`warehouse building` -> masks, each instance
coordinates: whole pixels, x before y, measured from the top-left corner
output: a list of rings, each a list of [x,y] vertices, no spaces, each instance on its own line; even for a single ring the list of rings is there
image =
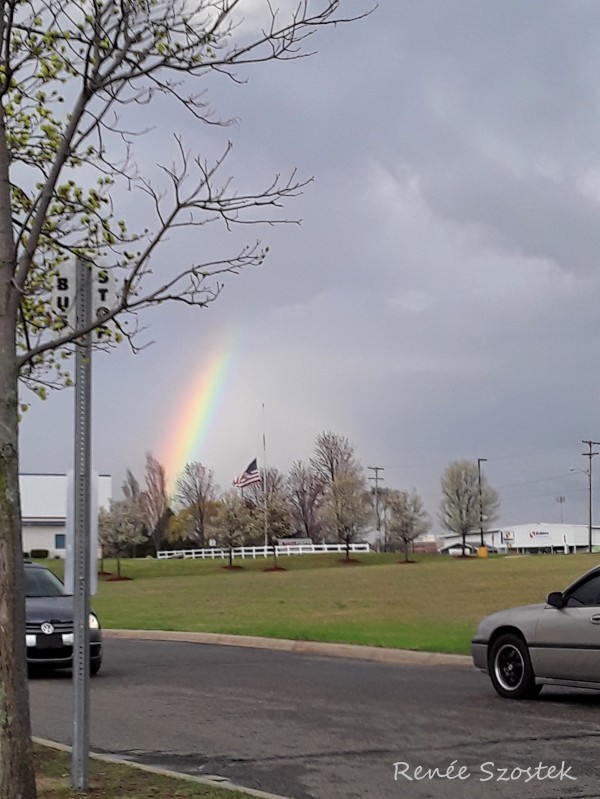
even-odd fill
[[[23,551],[29,553],[36,549],[48,550],[49,557],[65,557],[66,549],[66,533],[67,499],[69,479],[66,474],[20,474],[20,482],[22,521]],[[101,507],[108,508],[111,497],[111,475],[97,475],[93,482],[96,486],[96,501],[92,503],[96,510]]]
[[[586,552],[589,548],[589,525],[532,523],[504,527],[484,532],[484,543],[490,550],[505,553],[563,553]],[[453,552],[462,541],[462,537],[452,534],[440,536],[438,549],[442,552],[452,549]],[[592,526],[592,550],[600,553],[600,527]],[[474,551],[480,544],[480,531],[467,534],[466,541]]]

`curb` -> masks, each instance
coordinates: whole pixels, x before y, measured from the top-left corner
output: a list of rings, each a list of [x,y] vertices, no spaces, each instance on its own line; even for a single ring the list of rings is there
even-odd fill
[[[244,647],[359,659],[392,664],[434,666],[473,667],[471,656],[431,652],[423,652],[380,647],[260,637],[212,633],[193,632],[131,630],[115,630],[105,629],[102,634],[107,638],[120,638],[140,640],[167,641]]]
[[[209,776],[197,776],[174,771],[168,769],[142,764],[113,755],[89,752],[89,758],[117,765],[126,766],[154,774],[180,780],[197,783],[233,792],[237,792],[262,799],[295,799],[290,796],[284,796],[246,787],[232,783],[226,778],[217,775]],[[58,742],[33,736],[32,741],[36,744],[64,752],[71,753],[72,747]]]

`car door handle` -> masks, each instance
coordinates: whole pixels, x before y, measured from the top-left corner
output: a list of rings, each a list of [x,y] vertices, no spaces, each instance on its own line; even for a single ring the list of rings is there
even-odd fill
[[[600,614],[596,614],[591,617],[590,618],[591,623],[596,624],[600,624]]]

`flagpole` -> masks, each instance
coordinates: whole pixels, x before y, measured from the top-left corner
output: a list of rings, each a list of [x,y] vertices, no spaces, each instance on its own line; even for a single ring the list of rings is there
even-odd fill
[[[268,540],[268,518],[267,495],[267,466],[266,443],[265,420],[265,405],[263,401],[262,406],[262,423],[263,431],[262,435],[263,443],[263,463],[264,461],[263,484],[264,512],[264,537],[265,555],[267,554]]]

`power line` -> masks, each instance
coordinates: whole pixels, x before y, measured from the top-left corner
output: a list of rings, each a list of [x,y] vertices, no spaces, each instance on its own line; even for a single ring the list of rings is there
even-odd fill
[[[521,487],[519,486],[529,485],[552,481],[565,478],[571,475],[571,473],[563,473],[563,474],[545,478],[541,478],[533,480],[517,482],[517,483],[506,484],[502,486],[499,486],[497,490],[503,490],[508,488]]]

